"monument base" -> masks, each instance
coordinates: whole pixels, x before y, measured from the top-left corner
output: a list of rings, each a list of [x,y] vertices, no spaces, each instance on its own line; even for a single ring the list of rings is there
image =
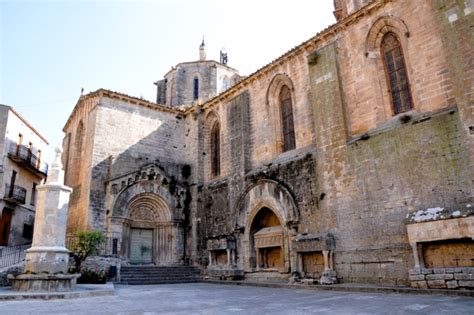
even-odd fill
[[[77,281],[77,279],[81,274],[21,274],[17,276],[9,275],[8,277],[12,284],[12,290],[16,291],[33,292],[67,292],[75,290]]]

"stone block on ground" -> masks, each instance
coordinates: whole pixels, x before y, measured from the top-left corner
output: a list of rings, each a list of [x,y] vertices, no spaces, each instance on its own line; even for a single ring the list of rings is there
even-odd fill
[[[446,288],[446,282],[443,280],[430,280],[432,281],[427,281],[428,287],[432,289],[437,289]]]
[[[427,282],[423,280],[424,281],[413,281],[411,282],[411,286],[412,288],[427,289],[427,287],[428,289]]]
[[[457,280],[474,280],[474,274],[462,273],[460,274],[454,274],[454,279]]]
[[[426,280],[450,280],[454,279],[454,278],[453,274],[428,274],[430,275],[426,275]]]
[[[469,280],[465,281],[461,280],[457,283],[459,283],[459,287],[468,288],[474,288],[474,280]]]
[[[425,275],[410,275],[409,278],[410,281],[421,281],[425,280]]]

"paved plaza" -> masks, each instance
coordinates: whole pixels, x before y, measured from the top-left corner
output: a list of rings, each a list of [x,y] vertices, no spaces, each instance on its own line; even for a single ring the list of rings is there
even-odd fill
[[[380,293],[352,293],[329,291],[321,291],[254,287],[200,283],[185,284],[138,286],[117,286],[115,295],[111,296],[62,300],[39,300],[5,301],[0,302],[0,314],[158,314],[304,314],[309,313],[332,314],[474,314],[474,299],[469,297],[434,295],[390,294]]]

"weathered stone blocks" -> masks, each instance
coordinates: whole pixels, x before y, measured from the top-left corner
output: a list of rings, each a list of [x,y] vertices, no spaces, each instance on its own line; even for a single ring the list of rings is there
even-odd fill
[[[427,282],[423,280],[424,281],[412,281],[411,283],[411,287],[416,288],[423,289],[427,289],[428,287]]]
[[[446,288],[446,282],[443,280],[430,280],[432,281],[427,281],[428,287],[434,289]]]
[[[455,267],[453,268],[439,268],[427,269],[429,268],[413,269],[410,270],[409,279],[413,288],[422,288],[441,289],[446,288],[450,289],[467,288],[474,288],[474,268],[470,267]],[[444,273],[440,272],[444,271]]]

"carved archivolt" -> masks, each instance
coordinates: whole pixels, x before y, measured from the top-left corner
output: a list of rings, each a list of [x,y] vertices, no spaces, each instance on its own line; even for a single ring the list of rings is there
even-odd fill
[[[261,208],[266,207],[272,210],[280,220],[281,223],[287,225],[299,222],[299,211],[294,200],[294,199],[288,190],[276,181],[268,180],[260,180],[253,185],[249,186],[239,199],[237,206],[240,215],[237,218],[236,226],[243,227],[250,227],[254,217]]]
[[[152,193],[143,193],[136,196],[129,202],[128,207],[129,218],[132,220],[154,222],[167,222],[171,221],[171,216],[170,211],[164,200],[157,195]]]
[[[366,56],[379,50],[381,42],[383,37],[386,33],[391,32],[397,34],[400,38],[409,37],[409,31],[407,26],[404,21],[399,18],[395,16],[389,15],[379,17],[375,22],[374,22],[369,31],[366,40]]]
[[[294,91],[295,89],[292,81],[288,75],[284,73],[277,73],[272,79],[267,90],[266,96],[266,100],[267,104],[272,105],[274,109],[278,101],[278,98],[281,88],[286,85],[292,93],[292,98],[294,98]],[[292,103],[295,104],[295,99],[292,99]]]

